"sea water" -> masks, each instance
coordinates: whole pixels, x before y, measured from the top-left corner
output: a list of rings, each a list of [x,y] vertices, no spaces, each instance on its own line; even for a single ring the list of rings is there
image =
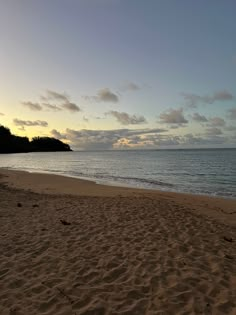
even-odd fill
[[[197,149],[195,150],[158,150],[116,151],[62,152],[38,153],[14,154],[4,154],[0,155],[0,167],[36,172],[57,174],[92,180],[110,185],[127,186],[150,189],[212,195],[230,198],[236,198],[236,149]]]

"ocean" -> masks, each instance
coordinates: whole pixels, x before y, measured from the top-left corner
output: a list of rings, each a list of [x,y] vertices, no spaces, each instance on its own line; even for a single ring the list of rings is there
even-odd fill
[[[229,198],[236,198],[236,149],[203,149],[187,150],[154,150],[120,151],[100,151],[78,152],[61,152],[39,153],[13,154],[0,154],[0,166],[5,168],[23,170],[31,172],[50,173],[92,180],[101,183],[110,185],[134,187],[167,191],[182,192],[218,196]]]

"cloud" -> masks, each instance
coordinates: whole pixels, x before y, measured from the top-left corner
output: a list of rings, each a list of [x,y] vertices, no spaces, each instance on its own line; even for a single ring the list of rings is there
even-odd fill
[[[225,120],[219,117],[216,117],[209,119],[209,126],[216,127],[221,127],[225,126],[226,122],[225,124]]]
[[[141,137],[139,137],[139,141],[135,141],[137,142],[135,143],[139,145],[139,147],[143,147],[145,148],[146,146],[150,147],[169,146],[174,145],[178,145],[180,142],[180,137],[173,135],[154,134],[150,134],[152,135],[145,135]],[[129,143],[132,144],[132,142]]]
[[[229,114],[229,116],[228,116],[231,120],[235,120],[236,118],[236,108],[233,108],[228,110]]]
[[[124,132],[127,132],[127,136],[143,135],[148,134],[157,134],[169,131],[167,129],[157,128],[147,128],[145,129],[123,129]]]
[[[188,147],[207,147],[211,146],[221,145],[227,142],[229,140],[225,137],[224,137],[216,135],[198,136],[191,134],[187,134],[182,137],[182,139],[181,144]]]
[[[56,101],[69,102],[69,97],[64,93],[60,93],[50,90],[46,90],[46,94],[45,96],[41,96],[41,98],[43,101],[56,100]]]
[[[206,134],[210,136],[220,135],[222,134],[222,130],[218,128],[214,127],[206,129]]]
[[[105,115],[104,117],[100,116],[96,116],[94,117],[97,121],[98,120],[106,119]]]
[[[202,137],[196,136],[190,133],[185,135],[184,136],[184,142],[188,145],[196,145],[196,144],[198,145],[203,143],[204,139]]]
[[[207,95],[203,96],[195,94],[187,93],[181,93],[185,101],[187,107],[194,108],[195,108],[200,104],[212,104],[217,101],[230,101],[234,99],[233,95],[228,91],[226,90],[216,91],[213,95]]]
[[[118,135],[115,134],[109,131],[84,130],[76,131],[78,130],[73,130],[68,128],[67,130],[66,128],[66,138],[76,146],[85,150],[97,150],[112,149],[113,147],[113,143],[118,139]]]
[[[206,122],[209,120],[203,115],[198,114],[200,113],[194,113],[192,117],[193,120],[199,122]]]
[[[140,139],[146,135],[150,135],[159,134],[167,131],[168,130],[158,128],[152,129],[126,129],[104,130],[87,130],[89,129],[75,130],[67,128],[64,134],[54,129],[51,132],[52,135],[60,138],[68,140],[73,147],[84,150],[99,150],[119,148],[119,143],[125,143],[122,141],[134,141],[135,138],[140,137]]]
[[[60,111],[63,109],[59,107],[60,106],[50,104],[48,103],[43,103],[43,107],[44,106],[53,111]]]
[[[110,102],[115,103],[119,102],[119,98],[118,95],[113,92],[108,88],[104,88],[99,90],[95,96],[84,96],[82,97],[86,100],[92,100],[98,102]]]
[[[15,118],[13,121],[16,126],[24,127],[25,126],[31,127],[32,126],[36,126],[47,127],[48,125],[49,124],[45,121],[37,120],[36,121],[22,120]]]
[[[232,94],[226,90],[221,90],[223,91],[219,91],[215,93],[214,94],[212,98],[215,101],[223,101],[232,100],[234,98]]]
[[[139,124],[147,123],[147,122],[144,116],[129,115],[128,113],[124,112],[113,111],[109,111],[107,114],[112,116],[116,118],[118,122],[122,124],[122,125]]]
[[[82,110],[77,105],[73,103],[68,102],[66,103],[65,103],[61,106],[71,112],[78,112]]]
[[[160,114],[159,118],[160,116],[161,123],[172,124],[177,124],[179,125],[188,123],[188,120],[186,120],[183,114],[183,109],[181,108],[179,109],[171,109],[164,113]]]
[[[228,142],[229,139],[225,137],[218,135],[202,135],[202,136],[190,134],[186,134],[182,136],[158,134],[160,135],[149,136],[145,139],[145,143],[149,143],[149,147],[152,147],[156,145],[159,147],[164,148],[181,148],[205,147],[221,145]]]
[[[50,90],[46,90],[46,91],[45,95],[41,95],[41,100],[43,100],[42,106],[46,107],[51,110],[54,111],[60,111],[64,109],[69,111],[72,112],[77,112],[81,111],[80,107],[76,104],[71,102],[70,99],[69,95],[68,95],[65,93],[59,93],[55,91]],[[53,102],[53,104],[50,103]]]
[[[153,149],[161,147],[162,148],[181,148],[188,147],[186,148],[201,147],[212,147],[224,145],[235,145],[236,138],[223,136],[221,130],[217,128],[212,128],[206,132],[197,135],[191,134],[179,135],[169,134],[168,130],[155,128],[156,129],[143,128],[145,129],[125,129],[103,130],[94,130],[84,129],[80,130],[66,129],[65,132],[60,132],[54,129],[50,132],[54,137],[66,140],[74,149],[85,150],[101,150],[124,149]]]
[[[36,111],[40,111],[42,110],[42,106],[38,103],[34,103],[29,101],[25,102],[22,102],[23,105],[27,107],[31,110]]]
[[[193,108],[197,107],[198,103],[202,102],[201,101],[201,96],[195,94],[183,93],[182,94],[182,95],[186,103],[186,106],[192,108]]]
[[[223,129],[226,131],[236,131],[236,126],[227,126]]]
[[[109,102],[117,103],[119,100],[118,96],[114,93],[109,90],[109,88],[105,88],[100,90],[99,90],[96,97],[98,101]]]
[[[0,116],[4,116],[5,114],[0,112]]]
[[[123,84],[121,88],[122,91],[136,91],[141,89],[140,86],[133,82],[127,82]]]
[[[58,139],[63,139],[63,137],[61,133],[55,129],[52,129],[54,130],[50,130],[52,131],[50,132],[52,136]]]

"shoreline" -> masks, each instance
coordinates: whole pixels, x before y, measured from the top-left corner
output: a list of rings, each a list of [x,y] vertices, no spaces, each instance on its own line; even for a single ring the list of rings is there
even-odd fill
[[[137,190],[142,190],[147,192],[168,193],[182,195],[205,197],[236,201],[236,197],[216,195],[213,195],[205,193],[199,193],[187,192],[175,190],[168,190],[157,188],[138,187],[134,185],[130,184],[127,184],[120,182],[105,180],[101,180],[94,178],[79,177],[67,174],[57,174],[56,172],[44,171],[43,170],[35,171],[16,169],[5,167],[0,167],[0,173],[5,171],[14,172],[20,172],[32,174],[47,175],[54,176],[58,176],[66,178],[71,178],[79,181],[90,182],[99,185],[108,187],[119,188]]]
[[[33,192],[41,194],[58,195],[91,196],[102,197],[133,196],[164,200],[172,200],[181,205],[187,206],[190,210],[199,214],[209,216],[221,222],[235,226],[236,226],[236,199],[225,198],[221,197],[213,196],[184,193],[129,187],[99,184],[94,181],[67,176],[47,173],[36,173],[25,171],[4,169],[0,168],[0,176],[1,174],[0,183],[4,183],[11,188],[22,189],[29,192]]]

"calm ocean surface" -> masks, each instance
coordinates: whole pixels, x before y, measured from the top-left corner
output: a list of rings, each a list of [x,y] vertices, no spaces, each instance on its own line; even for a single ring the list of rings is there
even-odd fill
[[[197,194],[205,194],[230,198],[236,198],[236,149],[218,149],[206,150],[164,150],[152,151],[148,150],[144,151],[110,151],[76,152],[33,153],[21,154],[5,154],[0,155],[0,167],[30,171],[31,172],[44,172],[94,180],[99,183],[104,183],[112,185],[118,185],[170,191],[185,192]]]

